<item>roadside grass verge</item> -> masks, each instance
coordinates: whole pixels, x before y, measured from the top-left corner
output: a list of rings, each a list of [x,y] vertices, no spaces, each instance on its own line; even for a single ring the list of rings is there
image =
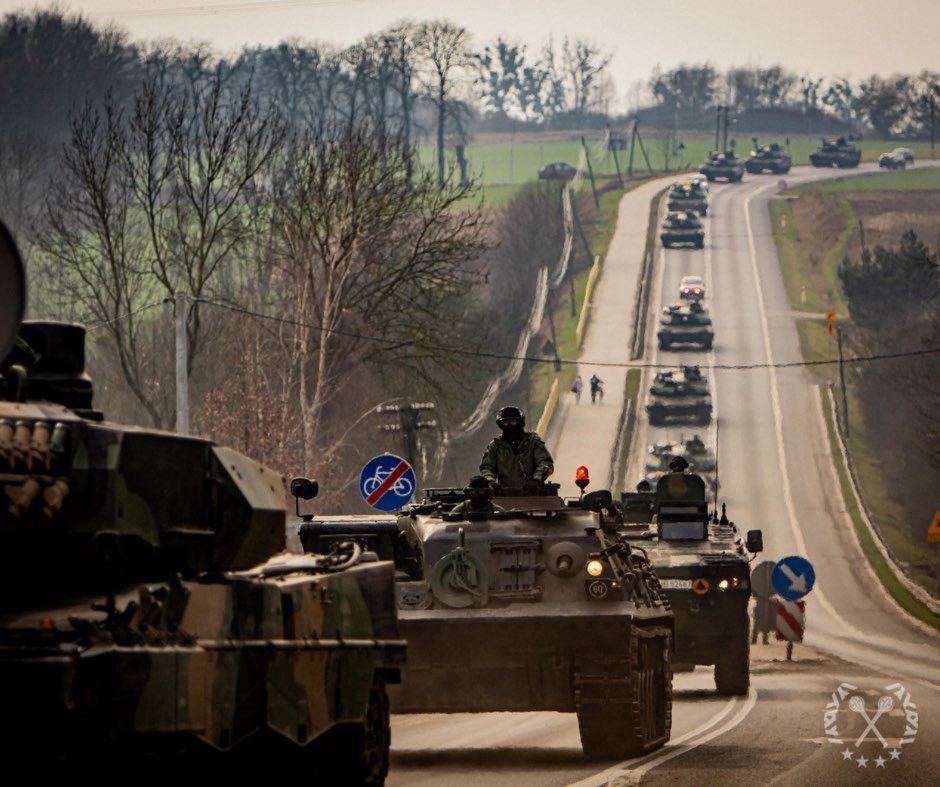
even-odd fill
[[[855,176],[849,178],[829,180],[816,185],[805,185],[792,190],[797,193],[813,190],[828,194],[849,191],[853,192],[866,191],[907,191],[936,190],[940,189],[940,167],[926,167],[912,170],[882,172],[875,174]]]
[[[911,615],[936,629],[940,630],[940,617],[927,610],[897,579],[874,542],[873,538],[864,522],[855,500],[849,476],[838,447],[838,437],[824,390],[821,394],[831,456],[836,469],[843,498],[864,553],[880,581],[899,605]],[[860,465],[856,471],[861,473]],[[860,478],[864,487],[865,482]]]
[[[896,559],[906,565],[908,573],[924,587],[937,593],[937,582],[928,570],[933,557],[928,545],[911,539],[909,524],[900,505],[893,501],[881,471],[882,457],[874,453],[861,397],[852,382],[853,372],[848,368],[847,404],[849,427],[848,449],[865,503],[882,536]],[[771,200],[770,207],[773,231],[786,288],[792,306],[795,310],[821,313],[833,307],[843,320],[847,310],[838,288],[837,273],[847,240],[854,227],[854,213],[847,199],[837,193],[831,195],[841,213],[844,225],[834,246],[827,250],[820,264],[813,266],[808,259],[801,244],[791,200]],[[858,510],[834,432],[828,407],[824,406],[832,456],[839,473],[845,504],[850,512],[865,553],[885,587],[904,609],[933,626],[940,624],[940,619],[928,610],[899,583],[876,546]],[[835,359],[838,353],[836,337],[826,332],[826,322],[821,319],[800,319],[796,322],[801,352],[804,359],[810,361]],[[807,367],[815,383],[825,386],[833,380],[838,386],[839,374],[836,364]],[[816,190],[803,188],[804,194],[811,199]],[[837,387],[836,396],[841,408],[841,392]],[[806,301],[801,300],[805,287]]]
[[[639,401],[641,377],[641,370],[636,368],[627,369],[626,375],[623,405],[623,409],[630,408],[626,418],[624,418],[616,457],[614,457],[612,474],[613,484],[611,491],[617,500],[626,483],[625,475],[628,467],[637,420],[636,408]]]

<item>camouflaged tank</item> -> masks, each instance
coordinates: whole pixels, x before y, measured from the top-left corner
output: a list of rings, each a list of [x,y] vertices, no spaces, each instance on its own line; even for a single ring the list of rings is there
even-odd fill
[[[708,194],[696,183],[692,181],[685,181],[674,184],[670,189],[667,200],[667,210],[673,212],[695,212],[702,216],[707,215],[708,205]]]
[[[742,181],[745,169],[744,163],[736,155],[732,149],[722,153],[715,151],[711,152],[707,160],[699,169],[699,173],[705,175],[709,182],[723,179],[730,183]]]
[[[46,763],[64,759],[99,763],[141,756],[159,764],[167,754],[230,763],[240,752],[275,751],[300,756],[310,773],[353,783],[382,783],[388,764],[388,710],[385,684],[398,680],[405,645],[399,634],[393,592],[394,565],[364,554],[356,544],[339,544],[328,555],[285,555],[285,484],[282,476],[232,450],[200,438],[109,423],[92,407],[92,385],[84,370],[84,328],[76,325],[42,322],[19,324],[26,303],[22,267],[10,236],[0,227],[0,453],[0,749]]]
[[[746,171],[751,174],[761,174],[766,171],[776,174],[785,174],[789,172],[792,162],[791,155],[778,143],[772,143],[768,145],[757,146],[751,153],[745,164]]]
[[[815,167],[855,168],[860,164],[861,152],[851,140],[840,136],[835,142],[823,139],[820,148],[810,154],[811,163]]]
[[[712,322],[706,308],[695,300],[686,305],[678,303],[669,305],[663,309],[657,332],[659,350],[670,350],[677,346],[686,349],[699,349],[707,351],[712,349],[714,340]]]
[[[679,245],[689,245],[696,249],[704,249],[704,228],[696,213],[681,211],[670,211],[665,217],[661,227],[660,238],[664,248],[672,248]]]
[[[673,472],[660,475],[652,492],[630,492],[622,494],[622,534],[631,543],[644,545],[675,613],[676,670],[688,670],[697,665],[715,665],[715,681],[719,694],[745,695],[749,688],[749,636],[750,560],[763,547],[761,530],[750,530],[743,539],[738,528],[728,520],[723,506],[721,517],[707,505],[705,481],[698,474]]]
[[[426,499],[393,517],[323,517],[302,526],[299,534],[306,549],[321,550],[334,540],[354,539],[398,565],[398,607],[402,630],[408,641],[409,659],[400,684],[391,694],[393,711],[403,713],[521,711],[576,712],[583,750],[590,757],[631,757],[656,749],[668,739],[671,726],[671,686],[672,614],[644,554],[615,531],[619,517],[606,489],[572,499],[559,498],[556,484],[548,484],[541,495],[493,498],[502,511],[466,517],[449,511],[465,499],[462,489],[426,489]]]

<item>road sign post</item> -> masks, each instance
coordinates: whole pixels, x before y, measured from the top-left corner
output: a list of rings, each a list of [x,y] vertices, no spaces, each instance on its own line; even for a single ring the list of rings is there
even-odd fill
[[[399,510],[411,500],[417,487],[416,478],[413,468],[407,461],[393,454],[382,454],[368,461],[360,473],[359,486],[363,499],[371,506],[381,511],[388,512]]]
[[[775,593],[783,599],[793,601],[801,598],[811,591],[815,583],[815,572],[809,561],[800,556],[792,555],[780,559],[775,565],[771,575],[771,582]]]

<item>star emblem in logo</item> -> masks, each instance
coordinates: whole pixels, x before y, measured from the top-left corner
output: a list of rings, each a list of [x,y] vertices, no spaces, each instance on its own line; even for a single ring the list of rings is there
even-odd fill
[[[902,752],[898,749],[893,749],[889,752],[891,760],[899,760]]]
[[[843,759],[846,760],[852,760],[853,758],[853,753],[850,749],[846,748],[842,753]]]
[[[858,765],[858,767],[862,768],[866,768],[867,767],[868,759],[863,756],[860,755],[857,761]]]
[[[884,768],[887,761],[884,757],[880,756],[874,759],[877,768]]]

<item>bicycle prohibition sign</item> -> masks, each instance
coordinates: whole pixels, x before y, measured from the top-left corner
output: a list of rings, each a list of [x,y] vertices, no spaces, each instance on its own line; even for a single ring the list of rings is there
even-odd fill
[[[417,485],[414,470],[405,460],[392,454],[383,454],[375,457],[365,464],[360,474],[359,486],[363,499],[371,506],[381,511],[390,512],[400,509],[411,500]]]

